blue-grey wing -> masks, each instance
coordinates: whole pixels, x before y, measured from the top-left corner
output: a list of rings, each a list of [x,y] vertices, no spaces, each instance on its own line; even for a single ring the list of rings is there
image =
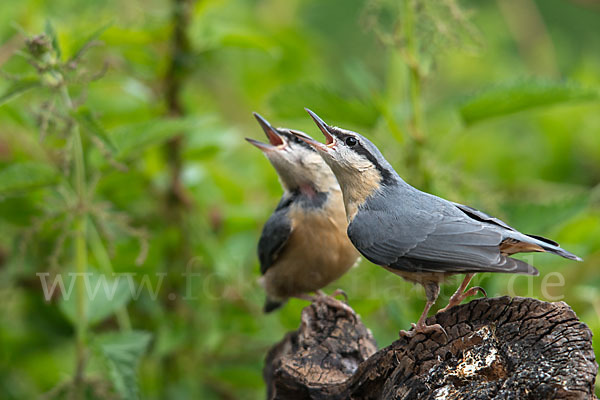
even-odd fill
[[[351,240],[363,255],[374,263],[408,271],[446,272],[451,273],[482,272],[515,272],[535,274],[535,269],[524,262],[501,255],[499,246],[503,239],[502,228],[491,227],[487,223],[472,219],[449,208],[438,212],[427,212],[420,210],[403,210],[398,212],[386,210],[360,210],[348,228],[348,234]]]
[[[529,264],[502,254],[500,250],[500,245],[504,239],[502,231],[485,223],[481,223],[460,217],[450,216],[445,216],[437,222],[435,230],[429,234],[427,238],[406,253],[405,257],[422,261],[419,265],[425,270],[459,273],[478,272],[509,272],[516,273],[537,274],[537,270]]]
[[[516,231],[516,230],[501,220],[495,217],[493,217],[481,211],[476,209],[469,206],[463,205],[459,203],[450,202],[469,217],[475,220],[488,223],[494,224],[498,226],[512,231]]]
[[[260,263],[260,272],[264,275],[267,270],[274,264],[288,240],[292,231],[292,225],[287,215],[288,211],[287,206],[276,210],[267,221],[263,228],[261,236],[258,243],[258,255]]]
[[[347,232],[350,239],[357,249],[369,260],[379,265],[391,265],[426,239],[429,234],[434,231],[437,223],[437,217],[418,211],[411,216],[406,214],[400,215],[392,211],[367,209],[359,210],[348,227]]]

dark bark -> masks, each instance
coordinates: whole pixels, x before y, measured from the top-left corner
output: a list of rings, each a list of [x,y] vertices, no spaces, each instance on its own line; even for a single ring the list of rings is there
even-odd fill
[[[377,352],[372,336],[356,315],[350,314],[321,301],[306,307],[302,313],[302,323],[298,331],[290,333],[268,352],[264,373],[269,399],[560,399],[594,399],[594,383],[598,368],[592,346],[592,333],[565,302],[549,303],[529,298],[502,298],[479,299],[428,318],[427,324],[439,323],[445,328],[448,338],[439,333],[417,335],[410,339],[402,338]]]

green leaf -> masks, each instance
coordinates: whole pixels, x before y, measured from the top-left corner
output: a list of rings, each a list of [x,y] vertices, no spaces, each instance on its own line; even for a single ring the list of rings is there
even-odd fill
[[[252,48],[268,52],[275,47],[274,41],[268,36],[258,33],[250,31],[237,31],[235,32],[229,32],[223,35],[220,39],[221,45],[227,47]]]
[[[64,283],[66,287],[70,287],[71,283],[70,279],[83,279],[85,284],[86,296],[86,307],[88,324],[92,325],[102,321],[111,315],[118,309],[127,304],[131,298],[132,293],[129,284],[128,277],[124,275],[117,276],[116,279],[108,278],[105,274],[91,273],[85,276],[69,276]],[[61,310],[74,326],[77,320],[77,297],[74,291],[67,297],[63,297],[59,305]]]
[[[379,114],[377,108],[373,103],[365,102],[359,99],[348,97],[329,88],[312,84],[297,84],[283,87],[269,99],[269,104],[280,118],[303,118],[307,115],[303,107],[307,107],[321,115],[326,116],[327,120],[353,122],[365,126],[372,126],[376,121]]]
[[[577,101],[600,100],[600,91],[593,89],[585,88],[573,83],[567,83],[543,81],[529,81],[508,84],[488,89],[466,101],[460,106],[459,111],[464,122],[470,124],[494,117],[506,115],[538,107],[546,106]]]
[[[590,201],[590,194],[578,194],[569,196],[552,202],[533,204],[522,200],[512,203],[508,203],[503,207],[506,211],[511,221],[518,221],[518,226],[514,226],[522,231],[532,233],[536,232],[542,234],[552,229],[574,217],[587,207]]]
[[[200,129],[206,122],[206,118],[191,117],[175,119],[161,118],[137,124],[121,127],[115,130],[111,136],[118,150],[117,157],[122,158],[136,153],[138,154],[147,148],[164,142],[173,137],[179,135],[184,135],[190,132]]]
[[[107,146],[111,151],[116,152],[116,148],[109,134],[107,133],[99,122],[92,113],[87,107],[81,107],[71,113],[71,116],[78,122],[81,127],[101,140],[103,144]]]
[[[90,43],[98,39],[112,24],[112,22],[108,22],[97,29],[90,34],[81,44],[77,50],[71,58],[70,61],[74,60],[80,57],[87,49]]]
[[[41,82],[38,77],[29,77],[17,81],[13,81],[2,95],[0,95],[0,106],[17,97],[29,90],[41,86]]]
[[[45,33],[49,36],[51,40],[51,44],[56,54],[56,58],[60,60],[61,56],[61,49],[58,40],[57,34],[52,24],[51,24],[50,20],[46,20],[45,29]]]
[[[11,165],[0,171],[0,194],[10,194],[25,191],[44,186],[50,185],[58,181],[59,175],[57,171],[49,165],[35,162],[24,162]]]
[[[132,400],[139,399],[139,390],[137,380],[137,369],[140,359],[145,352],[150,342],[152,336],[149,332],[137,331],[114,333],[103,334],[97,337],[94,344],[97,351],[105,361],[108,368],[111,380],[116,390],[124,400]]]

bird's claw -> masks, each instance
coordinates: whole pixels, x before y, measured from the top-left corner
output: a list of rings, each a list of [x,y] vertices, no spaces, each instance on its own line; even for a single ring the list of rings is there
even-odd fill
[[[348,304],[348,297],[344,290],[338,288],[333,292],[329,295],[328,295],[320,289],[315,291],[316,296],[315,301],[316,299],[325,298],[331,298],[337,301],[336,297],[340,295],[344,297],[344,303]]]
[[[443,327],[439,324],[425,325],[426,324],[418,325],[420,324],[411,323],[412,329],[410,331],[402,330],[398,333],[400,337],[411,338],[415,336],[420,333],[426,334],[438,332],[444,335],[447,342],[449,338],[447,333]]]
[[[458,294],[456,293],[452,295],[446,307],[442,308],[439,312],[443,312],[447,311],[453,307],[459,305],[462,301],[468,297],[472,297],[479,293],[482,293],[484,297],[488,297],[486,292],[483,288],[479,286],[475,286],[462,293]]]
[[[348,296],[344,290],[337,288],[331,295],[331,297],[335,297],[334,298],[341,295],[344,299],[344,301],[347,305],[348,301]]]
[[[342,311],[348,315],[354,317],[355,313],[353,309],[346,303],[333,297],[329,296],[324,296],[326,297],[321,297],[318,299],[324,302],[324,303],[333,308],[338,309]]]
[[[485,298],[489,297],[488,296],[487,293],[484,288],[483,288],[479,286],[476,286],[471,288],[465,293],[466,298],[467,297],[468,297],[476,295],[478,293],[482,293]]]
[[[400,330],[399,332],[399,336],[402,337],[411,338],[415,336],[418,332],[417,331],[417,326],[415,323],[411,323],[411,325],[413,329],[408,331],[406,330]]]

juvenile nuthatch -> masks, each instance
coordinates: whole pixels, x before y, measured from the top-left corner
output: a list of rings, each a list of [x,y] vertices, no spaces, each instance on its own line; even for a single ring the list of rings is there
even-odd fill
[[[314,149],[282,127],[275,130],[262,116],[253,113],[267,136],[269,143],[264,143],[248,138],[246,140],[261,150],[275,168],[284,191],[283,195],[274,212],[265,224],[258,245],[258,253],[262,275],[261,282],[267,294],[264,311],[269,312],[279,308],[289,297],[310,298],[305,294],[316,291],[321,295],[320,289],[339,278],[356,263],[359,255],[346,235],[347,224],[340,187],[332,171]]]
[[[466,274],[464,281],[452,296],[445,310],[457,305],[467,297],[483,291],[479,286],[466,290],[474,274],[480,272],[516,273],[534,275],[540,274],[533,266],[508,256],[522,252],[548,252],[573,260],[581,261],[581,259],[559,247],[558,243],[543,237],[523,234],[500,220],[473,208],[446,200],[420,191],[406,183],[396,172],[372,143],[360,134],[328,125],[307,108],[309,113],[326,138],[326,143],[322,144],[299,132],[291,131],[316,149],[333,171],[341,187],[349,225],[347,232],[353,244],[364,257],[409,281],[423,285],[427,296],[427,302],[421,316],[411,332],[401,331],[403,335],[412,336],[419,332],[434,330],[445,332],[439,325],[426,325],[425,321],[429,310],[439,295],[439,285],[449,276],[455,274]]]

